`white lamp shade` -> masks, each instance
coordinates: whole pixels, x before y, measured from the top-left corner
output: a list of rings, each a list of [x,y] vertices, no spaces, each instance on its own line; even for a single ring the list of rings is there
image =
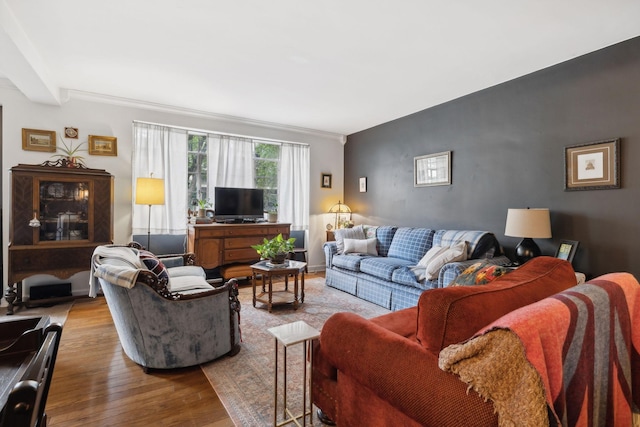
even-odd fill
[[[159,178],[137,178],[136,183],[136,192],[135,203],[145,205],[164,205],[165,203],[164,180]]]
[[[552,238],[551,230],[549,209],[545,208],[536,208],[516,209],[508,208],[505,230],[505,236],[528,238]]]

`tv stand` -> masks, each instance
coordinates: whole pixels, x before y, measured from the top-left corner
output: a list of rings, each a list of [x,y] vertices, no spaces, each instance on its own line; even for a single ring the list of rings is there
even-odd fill
[[[234,263],[248,264],[258,261],[260,255],[250,246],[263,243],[264,238],[271,239],[279,234],[288,239],[290,232],[290,224],[276,223],[215,223],[211,224],[188,224],[188,251],[196,254],[196,263],[206,269],[211,269]]]

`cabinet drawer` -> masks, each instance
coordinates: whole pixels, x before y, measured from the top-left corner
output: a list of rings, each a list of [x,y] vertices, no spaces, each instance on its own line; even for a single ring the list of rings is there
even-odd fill
[[[197,230],[197,234],[198,238],[217,237],[222,237],[225,235],[225,231],[221,229],[209,228],[198,228]]]
[[[269,227],[258,226],[256,227],[252,226],[250,227],[244,227],[230,228],[225,230],[225,236],[229,237],[240,236],[267,236],[269,233]]]
[[[288,226],[281,226],[277,227],[269,227],[269,235],[276,237],[278,234],[282,234],[284,236],[288,236],[290,233],[290,227]]]
[[[242,248],[238,249],[229,249],[224,251],[224,263],[239,262],[244,262],[258,260],[259,256],[255,249],[249,248]]]
[[[225,240],[225,246],[224,244],[225,249],[237,249],[244,248],[244,249],[248,248],[252,245],[260,244],[263,243],[264,237],[258,236],[251,237],[247,237],[227,238]]]

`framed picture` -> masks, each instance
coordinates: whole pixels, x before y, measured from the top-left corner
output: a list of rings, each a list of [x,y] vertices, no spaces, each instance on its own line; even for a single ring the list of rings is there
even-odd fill
[[[451,151],[447,151],[428,155],[414,157],[414,187],[432,186],[441,185],[451,185]]]
[[[323,173],[322,175],[321,173],[321,188],[332,188],[332,175]]]
[[[565,191],[604,189],[609,189],[620,188],[620,139],[611,139],[608,140],[565,147]]]
[[[78,128],[70,127],[65,127],[64,130],[65,138],[78,139],[79,132],[78,134]]]
[[[362,192],[366,192],[367,190],[367,178],[365,177],[360,177],[359,180],[359,191]]]
[[[558,248],[555,257],[572,262],[575,254],[577,250],[579,242],[570,240],[562,240]]]
[[[103,136],[89,135],[89,154],[94,155],[113,156],[117,156],[117,137]]]
[[[22,149],[31,151],[56,152],[56,131],[29,129],[22,128]]]

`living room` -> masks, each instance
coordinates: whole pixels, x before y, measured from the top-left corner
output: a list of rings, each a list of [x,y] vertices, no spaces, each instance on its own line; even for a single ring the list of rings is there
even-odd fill
[[[111,95],[67,88],[61,91],[62,102],[57,105],[38,101],[21,90],[21,83],[0,78],[0,121],[2,140],[3,248],[9,245],[10,180],[9,169],[18,164],[41,164],[54,154],[21,150],[20,137],[22,128],[54,130],[60,134],[67,125],[79,129],[81,142],[91,135],[117,136],[118,156],[85,156],[87,167],[104,169],[114,176],[114,242],[125,243],[131,239],[132,176],[130,154],[132,150],[132,122],[139,121],[309,144],[312,153],[308,241],[310,271],[324,269],[325,226],[332,221],[326,211],[340,199],[351,207],[355,224],[378,224],[492,231],[511,257],[519,238],[504,236],[507,208],[537,207],[550,208],[553,238],[536,240],[545,255],[554,255],[561,240],[580,241],[573,267],[591,277],[614,271],[627,271],[640,278],[640,266],[635,262],[634,237],[638,233],[636,199],[640,198],[639,171],[633,166],[640,157],[640,126],[636,117],[640,107],[640,39],[637,32],[586,52],[574,52],[561,61],[530,70],[514,78],[459,93],[442,102],[388,118],[347,133],[235,116],[149,101],[135,100],[115,90]],[[565,191],[565,147],[620,138],[619,169],[620,188],[582,191]],[[414,187],[414,157],[451,151],[451,185]],[[88,294],[88,271],[72,277],[74,296]],[[528,52],[527,46],[513,48],[514,61]],[[320,176],[331,173],[331,188],[323,187]],[[35,277],[31,283],[52,282],[51,277]],[[361,191],[361,178],[366,178],[366,191]],[[459,76],[473,81],[473,73]],[[566,36],[566,43],[579,36]],[[7,251],[2,254],[6,266]],[[617,24],[607,20],[606,26]]]

